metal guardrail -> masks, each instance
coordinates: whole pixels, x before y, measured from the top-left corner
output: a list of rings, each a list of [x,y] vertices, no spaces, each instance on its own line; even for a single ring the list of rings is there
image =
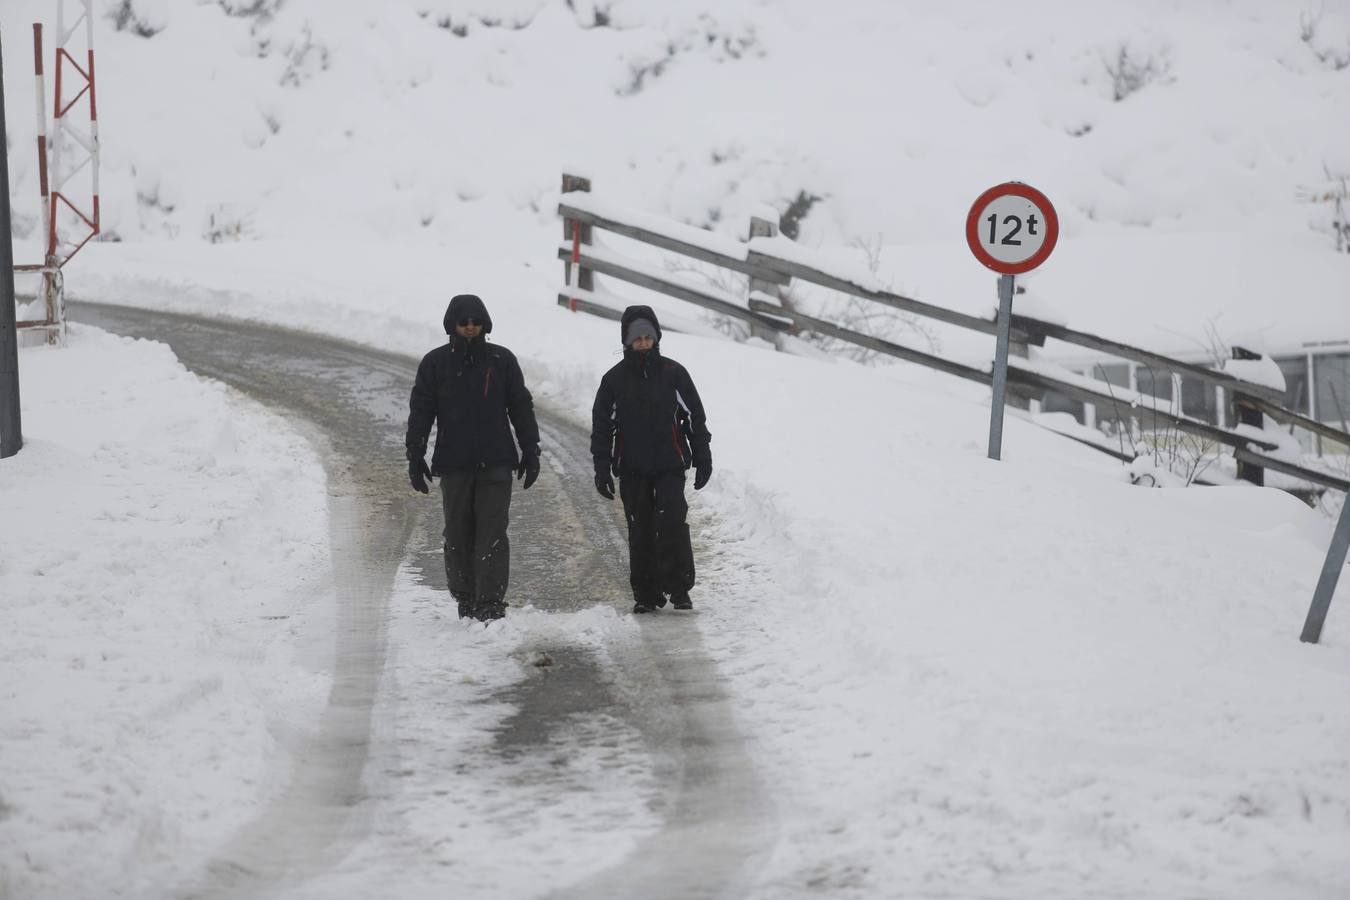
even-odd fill
[[[1283,400],[1283,393],[1263,385],[1245,381],[1227,373],[1175,359],[1124,343],[1030,317],[1013,313],[1012,326],[1028,336],[1034,344],[1040,345],[1048,337],[1161,369],[1192,377],[1233,392],[1270,401]]]

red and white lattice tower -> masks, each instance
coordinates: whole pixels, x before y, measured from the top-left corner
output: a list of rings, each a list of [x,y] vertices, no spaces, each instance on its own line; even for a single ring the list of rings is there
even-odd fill
[[[48,141],[41,23],[33,25],[38,126],[37,132],[44,249],[43,263],[15,269],[41,272],[45,319],[19,322],[18,327],[45,330],[48,343],[61,343],[65,328],[62,267],[87,243],[100,233],[99,180],[99,149],[94,62],[92,0],[71,0],[78,13],[72,25],[66,27],[66,0],[57,0],[57,16],[51,137]],[[88,168],[88,190],[73,186],[73,178]],[[87,99],[88,127],[82,124]]]

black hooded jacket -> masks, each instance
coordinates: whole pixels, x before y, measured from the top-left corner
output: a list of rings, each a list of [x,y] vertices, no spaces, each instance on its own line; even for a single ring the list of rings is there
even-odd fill
[[[621,318],[621,340],[630,323],[638,318],[651,321],[657,333],[655,345],[645,353],[625,348],[623,360],[604,374],[593,405],[591,450],[596,470],[625,474],[648,474],[685,469],[703,462],[711,463],[709,432],[702,403],[687,370],[677,362],[660,354],[660,325],[652,308],[644,306],[629,306]]]
[[[515,355],[502,346],[487,344],[485,337],[493,327],[482,299],[474,295],[457,295],[451,300],[443,321],[451,342],[429,352],[420,363],[410,399],[410,413],[405,441],[410,458],[424,456],[432,424],[437,423],[438,431],[431,467],[434,474],[518,463],[516,440],[525,454],[538,454],[539,435],[531,398]],[[471,317],[483,322],[483,332],[471,341],[454,333],[458,320]]]

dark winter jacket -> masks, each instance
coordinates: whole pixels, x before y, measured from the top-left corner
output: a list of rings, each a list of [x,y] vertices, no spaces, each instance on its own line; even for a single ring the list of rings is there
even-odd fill
[[[593,405],[591,450],[596,470],[625,474],[645,474],[684,469],[702,462],[711,463],[710,438],[702,403],[687,370],[677,362],[661,355],[659,345],[661,330],[654,311],[645,306],[633,306],[626,309],[621,321],[621,337],[631,322],[642,317],[652,322],[657,332],[656,344],[646,354],[625,348],[623,360],[604,374]]]
[[[434,474],[500,465],[517,465],[516,440],[525,454],[538,454],[539,435],[530,394],[515,356],[504,347],[488,344],[484,336],[491,331],[491,320],[481,299],[473,295],[459,295],[451,300],[444,319],[450,342],[429,352],[421,361],[410,397],[410,413],[405,441],[410,458],[424,456],[432,424],[436,423],[438,432],[431,467]],[[484,322],[483,332],[471,341],[453,333],[456,322],[469,316]]]

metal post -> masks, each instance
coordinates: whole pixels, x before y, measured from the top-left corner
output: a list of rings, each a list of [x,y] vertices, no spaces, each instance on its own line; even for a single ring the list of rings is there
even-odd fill
[[[7,149],[8,145],[5,124],[2,53],[0,56],[0,458],[7,458],[18,453],[22,446],[16,319],[16,308]]]
[[[991,412],[988,459],[1000,460],[1007,376],[1007,362],[1010,339],[1010,323],[1015,275],[1001,275],[998,284],[999,308],[996,329],[996,354],[993,372],[993,396]]]
[[[1013,339],[1010,335],[1008,356],[1028,359],[1030,344],[1025,335],[1020,335],[1021,339]],[[1007,396],[1005,401],[1006,406],[1031,411],[1031,395],[1014,391]],[[1014,288],[1014,295],[1025,292],[1025,288]]]
[[[1341,570],[1345,567],[1347,553],[1350,549],[1350,495],[1347,495],[1336,526],[1300,639],[1307,643],[1318,643],[1332,597],[1335,591]]]

